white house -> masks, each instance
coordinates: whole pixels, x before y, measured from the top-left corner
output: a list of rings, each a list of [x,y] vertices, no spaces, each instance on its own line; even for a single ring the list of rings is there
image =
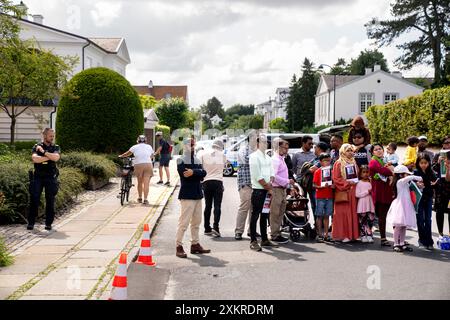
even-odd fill
[[[217,115],[214,116],[210,119],[211,123],[213,126],[214,127],[221,123],[222,122],[222,118],[221,118]]]
[[[106,67],[117,72],[125,77],[127,64],[130,64],[130,58],[126,43],[124,38],[111,38],[93,37],[89,38],[51,27],[44,24],[44,19],[42,15],[31,15],[30,20],[26,17],[18,21],[21,27],[20,38],[24,40],[34,39],[40,48],[51,50],[54,54],[62,56],[75,56],[79,58],[78,64],[74,67],[73,74],[74,75],[86,69],[94,67]],[[51,106],[44,107],[34,107],[30,108],[17,119],[16,129],[15,133],[16,140],[40,140],[40,132],[43,127],[49,126],[54,127],[56,117],[55,108]],[[0,111],[0,141],[9,141],[10,137],[10,119],[5,112]]]
[[[352,118],[356,115],[362,115],[365,120],[364,114],[371,105],[382,105],[393,101],[422,93],[424,88],[413,83],[402,77],[401,73],[397,72],[390,73],[383,71],[379,65],[375,65],[373,70],[367,67],[365,76],[360,76],[322,75],[319,84],[315,98],[315,126],[328,125],[340,120],[341,118],[347,120]]]
[[[271,98],[267,101],[260,104],[256,105],[254,113],[256,115],[264,115],[264,128],[267,129],[271,121],[277,118],[281,118],[286,119],[287,117],[287,111],[286,109],[288,102],[290,92],[290,88],[280,88],[276,88],[275,99],[272,100]]]

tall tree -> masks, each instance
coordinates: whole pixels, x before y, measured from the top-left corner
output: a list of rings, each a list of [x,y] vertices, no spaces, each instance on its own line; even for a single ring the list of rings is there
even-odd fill
[[[18,117],[24,113],[30,106],[39,106],[45,104],[53,105],[49,101],[58,96],[62,88],[65,84],[75,65],[79,59],[72,57],[60,57],[55,55],[51,52],[36,47],[35,41],[23,41],[19,39],[11,39],[0,45],[0,108],[7,114],[10,119],[10,143],[14,145],[15,139],[15,129]]]
[[[371,50],[367,49],[360,52],[359,56],[355,59],[352,59],[349,67],[350,71],[350,74],[355,75],[365,75],[365,68],[372,68],[376,64],[380,65],[382,70],[389,72],[389,68],[388,67],[387,62],[382,52],[375,50]]]
[[[208,100],[206,104],[201,106],[201,110],[203,114],[207,115],[210,119],[216,115],[218,115],[223,120],[225,116],[225,112],[223,108],[223,104],[215,97],[212,97],[212,98]]]
[[[0,41],[3,42],[9,39],[13,38],[17,38],[20,31],[20,28],[16,20],[11,18],[14,17],[20,18],[26,14],[26,7],[23,5],[15,5],[9,0],[0,0]]]
[[[381,47],[390,45],[400,36],[413,30],[419,33],[418,38],[398,45],[396,47],[402,50],[402,55],[395,60],[395,64],[403,69],[411,69],[415,64],[425,63],[434,66],[434,79],[436,85],[446,84],[445,73],[448,72],[444,66],[444,62],[446,55],[450,54],[450,0],[396,0],[391,6],[391,11],[392,19],[379,21],[376,17],[365,25],[368,37]]]
[[[314,125],[315,111],[315,95],[318,87],[319,79],[319,75],[314,69],[314,64],[306,57],[302,66],[302,76],[296,81],[295,74],[292,80],[291,90],[288,102],[287,110],[288,126],[291,131],[300,131],[305,127],[310,127]]]
[[[333,66],[329,74],[332,75],[350,75],[351,73],[350,65],[348,64],[344,58],[338,58],[338,59],[337,63]]]
[[[244,115],[253,115],[254,113],[254,105],[252,104],[248,105],[236,104],[232,106],[225,111],[226,115],[232,116],[235,115],[239,115],[237,116]]]
[[[189,114],[188,116],[189,107],[187,103],[184,99],[180,98],[171,98],[167,99],[163,99],[159,101],[155,109],[155,113],[156,113],[159,119],[161,124],[165,125],[170,127],[171,131],[178,129],[183,128],[188,121]]]

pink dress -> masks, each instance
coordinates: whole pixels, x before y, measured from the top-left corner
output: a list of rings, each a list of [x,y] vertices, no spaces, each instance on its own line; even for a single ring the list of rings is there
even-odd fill
[[[414,181],[422,181],[422,177],[412,175],[401,179],[397,183],[397,196],[392,203],[387,214],[387,223],[394,226],[400,226],[404,227],[417,228],[416,214],[413,202],[412,203],[409,187],[409,182]]]
[[[372,186],[370,182],[362,181],[361,180],[357,183],[356,188],[356,197],[358,198],[357,209],[357,213],[365,213],[369,212],[374,213],[375,211],[372,196],[370,192],[372,190]]]

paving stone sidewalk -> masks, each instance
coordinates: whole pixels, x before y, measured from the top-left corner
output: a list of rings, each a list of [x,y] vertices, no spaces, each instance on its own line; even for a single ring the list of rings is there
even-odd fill
[[[149,202],[147,206],[137,203],[137,190],[134,186],[130,195],[130,201],[127,205],[122,207],[117,197],[119,188],[118,184],[95,202],[68,217],[61,218],[55,225],[56,231],[49,233],[39,230],[33,232],[29,239],[23,238],[22,231],[18,232],[19,240],[9,235],[9,246],[14,249],[15,262],[12,266],[0,268],[0,299],[47,299],[63,300],[104,299],[117,265],[117,258],[121,252],[129,252],[128,264],[135,253],[131,252],[141,237],[143,224],[149,222],[156,223],[178,182],[178,177],[175,161],[171,161],[171,167],[172,187],[155,184],[159,179],[159,175],[155,172],[150,189]]]

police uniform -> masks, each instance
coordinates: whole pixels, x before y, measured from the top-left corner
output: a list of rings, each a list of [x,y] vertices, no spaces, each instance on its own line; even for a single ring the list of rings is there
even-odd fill
[[[30,192],[31,200],[30,209],[28,217],[28,226],[34,226],[37,215],[40,202],[40,198],[43,190],[45,187],[46,209],[46,219],[45,223],[46,227],[51,226],[54,220],[55,210],[54,211],[55,197],[58,191],[58,179],[59,172],[56,165],[56,162],[49,160],[42,163],[34,163],[34,174],[30,176],[31,180],[30,183]],[[45,152],[52,153],[60,153],[60,147],[54,144],[48,145],[42,142],[35,145],[32,150],[32,154],[36,154],[39,156],[44,156]],[[37,151],[38,146],[43,147],[44,153]]]

